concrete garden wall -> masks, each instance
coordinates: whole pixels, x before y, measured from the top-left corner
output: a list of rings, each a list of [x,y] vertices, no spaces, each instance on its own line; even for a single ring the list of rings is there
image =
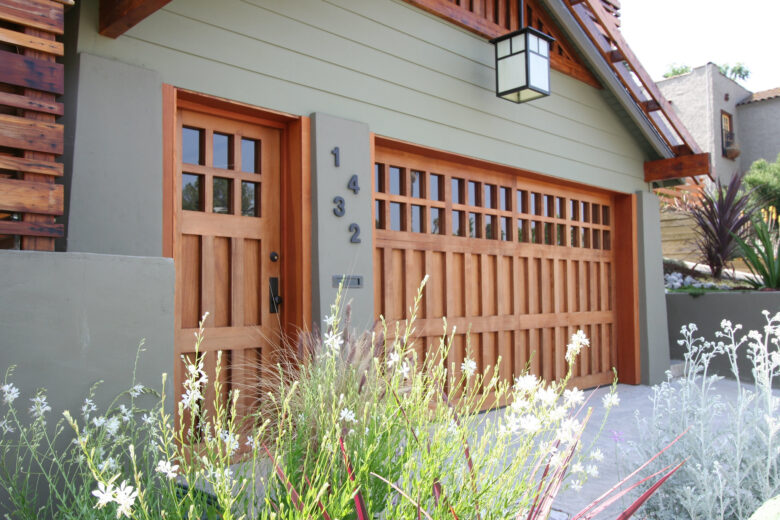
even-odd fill
[[[694,322],[698,327],[697,337],[702,336],[708,340],[714,340],[716,331],[721,329],[720,324],[723,319],[728,319],[734,324],[742,324],[744,333],[752,329],[762,331],[766,321],[761,311],[766,310],[773,314],[780,312],[780,291],[736,291],[732,292],[714,292],[695,296],[682,293],[666,294],[670,352],[672,360],[682,360],[685,350],[677,342],[681,339],[680,330],[681,326]],[[711,367],[719,374],[726,377],[733,377],[728,361],[723,355],[713,360]],[[751,369],[752,365],[743,355],[739,361],[740,376],[747,380],[752,380]],[[780,381],[776,380],[774,385],[780,388]]]
[[[103,409],[119,393],[130,388],[133,367],[140,339],[145,338],[145,350],[138,361],[137,382],[159,389],[161,372],[167,372],[172,383],[173,361],[173,319],[174,267],[171,259],[72,253],[54,253],[23,251],[0,251],[0,332],[0,369],[4,374],[8,365],[17,365],[12,380],[22,393],[16,404],[25,412],[37,388],[44,387],[48,390],[48,400],[53,409],[50,421],[58,421],[64,408],[78,413],[91,385],[100,380],[105,380],[97,394],[96,402]]]

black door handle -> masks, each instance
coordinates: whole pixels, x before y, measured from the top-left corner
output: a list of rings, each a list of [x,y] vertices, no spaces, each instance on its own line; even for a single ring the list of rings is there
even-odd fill
[[[269,304],[270,313],[278,313],[279,307],[282,303],[282,298],[279,294],[279,278],[275,277],[269,278],[270,296],[270,306]]]

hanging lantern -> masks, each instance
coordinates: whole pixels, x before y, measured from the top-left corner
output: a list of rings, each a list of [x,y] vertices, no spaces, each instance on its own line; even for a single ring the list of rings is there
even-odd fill
[[[496,90],[497,96],[516,103],[520,103],[533,100],[550,94],[550,47],[555,38],[531,27],[523,27],[522,15],[523,9],[521,0],[520,7],[520,29],[491,40],[495,47],[496,65]]]

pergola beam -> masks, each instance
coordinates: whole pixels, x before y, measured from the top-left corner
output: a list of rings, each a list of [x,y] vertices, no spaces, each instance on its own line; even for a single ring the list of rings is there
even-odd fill
[[[112,38],[117,38],[131,28],[170,2],[172,0],[100,0],[99,27],[99,34]]]
[[[665,159],[650,161],[644,163],[644,176],[645,182],[649,182],[698,176],[701,175],[710,175],[710,153],[700,153],[698,154],[686,155]]]

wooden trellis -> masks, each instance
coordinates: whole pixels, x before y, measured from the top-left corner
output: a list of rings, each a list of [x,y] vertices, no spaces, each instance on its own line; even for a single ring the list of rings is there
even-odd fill
[[[62,215],[64,210],[63,186],[55,181],[63,175],[63,165],[56,160],[63,152],[63,126],[55,121],[64,114],[63,104],[55,101],[64,91],[64,66],[56,60],[64,55],[64,45],[56,40],[64,33],[64,4],[72,2],[41,0],[0,0],[0,247],[54,251],[54,239],[64,235],[64,226],[55,222],[56,217]]]

